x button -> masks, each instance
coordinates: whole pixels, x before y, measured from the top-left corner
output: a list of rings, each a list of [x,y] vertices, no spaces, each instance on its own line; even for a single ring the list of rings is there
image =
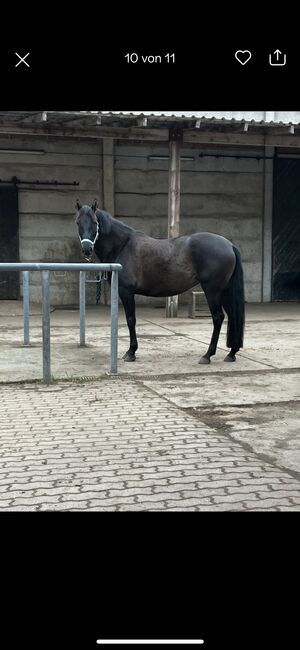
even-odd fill
[[[30,65],[24,60],[29,56],[30,52],[29,52],[25,55],[23,57],[21,56],[16,52],[15,51],[15,55],[20,59],[16,65],[14,66],[17,67],[23,62],[27,67],[30,67]]]

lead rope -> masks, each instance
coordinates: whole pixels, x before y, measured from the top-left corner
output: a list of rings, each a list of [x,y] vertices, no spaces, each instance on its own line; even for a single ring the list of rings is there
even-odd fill
[[[96,278],[97,282],[96,283],[96,304],[98,304],[100,300],[101,296],[101,282],[102,278],[101,277],[101,273],[98,272]]]
[[[106,281],[108,278],[107,272],[105,271],[103,272],[98,272],[96,276],[96,304],[98,304],[100,300],[101,296],[101,283],[102,281]]]

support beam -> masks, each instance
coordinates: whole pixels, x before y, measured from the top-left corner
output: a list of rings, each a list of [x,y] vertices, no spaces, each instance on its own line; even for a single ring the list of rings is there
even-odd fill
[[[169,146],[170,159],[169,164],[169,184],[168,207],[168,237],[175,237],[179,236],[180,206],[180,153],[181,145],[180,141],[170,141]]]
[[[180,162],[181,140],[182,134],[174,130],[170,132],[169,155],[169,183],[168,206],[168,237],[171,238],[178,237],[180,233]],[[173,296],[166,299],[166,317],[173,317],[177,316],[178,310],[178,296]]]
[[[264,146],[264,138],[263,134],[251,134],[243,132],[242,133],[230,132],[224,133],[220,132],[218,133],[211,131],[202,131],[199,129],[185,129],[183,133],[183,142],[186,143],[202,144],[237,145],[241,145]]]
[[[67,124],[53,125],[49,119],[43,123],[30,124],[0,122],[0,134],[13,135],[47,137],[94,139],[109,138],[150,142],[167,142],[169,138],[169,132],[168,128],[128,127],[122,127],[97,124],[98,116],[95,124],[91,126],[88,118],[85,126],[75,119],[72,128],[67,120]],[[299,129],[292,129],[293,125],[286,125],[282,127],[270,127],[264,132],[251,133],[252,125],[250,124],[249,132],[235,132],[229,131],[225,133],[201,130],[201,128],[183,129],[182,134],[183,143],[228,145],[232,147],[236,145],[262,147],[266,146],[285,147],[300,147],[300,138]]]
[[[38,124],[47,122],[47,113],[46,111],[42,111],[34,114],[30,114],[29,116],[21,117],[20,122],[22,124]]]
[[[102,121],[101,116],[97,115],[90,115],[88,116],[79,114],[74,117],[69,116],[63,120],[62,124],[62,128],[72,128],[76,127],[80,128],[87,127],[101,126]]]
[[[140,127],[146,127],[148,122],[148,121],[147,117],[140,117],[142,118],[138,118],[137,122],[137,126]]]
[[[274,147],[265,146],[265,156],[267,157],[264,161],[264,195],[263,218],[263,233],[262,278],[262,302],[270,302],[272,298],[272,225],[273,203],[273,167]]]
[[[199,129],[187,129],[183,131],[183,143],[206,144],[228,145],[232,146],[236,145],[262,147],[266,146],[285,147],[300,147],[300,136],[296,134],[292,134],[290,127],[272,128],[269,135],[269,129],[266,135],[257,133],[246,132],[237,133],[235,132],[220,133],[199,131]]]
[[[105,138],[102,142],[102,182],[103,208],[113,216],[115,211],[114,175],[114,138]],[[100,303],[107,305],[110,304],[110,295],[109,287],[107,282],[102,282],[101,287],[102,288],[101,293]]]
[[[103,208],[111,214],[114,215],[115,208],[114,201],[114,142],[113,138],[105,138],[102,144],[103,158],[103,162],[102,166],[103,172]]]
[[[169,130],[165,128],[128,127],[92,126],[81,127],[78,125],[71,128],[62,124],[59,126],[50,126],[50,121],[43,125],[23,125],[14,123],[6,124],[0,124],[0,134],[19,135],[31,135],[51,137],[92,138],[110,138],[134,140],[149,141],[158,141],[167,142],[169,138]]]

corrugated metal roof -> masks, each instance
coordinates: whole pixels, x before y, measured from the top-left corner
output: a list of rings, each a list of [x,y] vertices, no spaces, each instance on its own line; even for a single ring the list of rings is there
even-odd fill
[[[68,133],[75,137],[102,137],[100,132],[113,133],[112,137],[122,138],[122,131],[135,132],[138,140],[141,128],[159,130],[162,136],[164,128],[167,134],[171,127],[178,128],[183,131],[196,130],[206,133],[212,132],[216,133],[235,134],[248,132],[261,136],[266,134],[270,135],[295,134],[300,135],[300,113],[292,112],[278,113],[264,112],[235,112],[235,118],[232,112],[211,114],[207,112],[170,112],[104,111],[54,111],[26,112],[16,111],[0,112],[0,127],[3,133],[37,132],[50,135],[54,133],[59,134]],[[263,114],[267,119],[256,119]]]
[[[161,112],[157,111],[153,112],[145,111],[141,112],[135,111],[56,111],[24,112],[18,111],[0,112],[0,121],[10,123],[27,123],[39,121],[43,121],[42,115],[45,115],[45,122],[66,124],[71,121],[79,123],[96,123],[99,117],[102,123],[110,124],[117,120],[125,124],[127,120],[129,124],[134,120],[146,118],[152,127],[155,123],[161,127],[164,123],[169,126],[171,122],[180,122],[188,126],[200,120],[201,126],[206,124],[207,126],[215,124],[226,125],[245,125],[272,127],[283,126],[300,126],[300,112],[279,112],[272,114],[276,119],[258,119],[258,116],[263,114],[263,112],[234,112],[229,112],[222,114],[218,111],[213,114],[210,112],[168,112],[170,111]],[[282,115],[284,119],[277,119]]]
[[[216,111],[201,111],[195,112],[185,111],[181,112],[177,111],[172,112],[168,111],[145,111],[141,112],[137,111],[103,111],[95,112],[91,111],[91,114],[97,114],[101,115],[125,117],[128,116],[141,117],[163,118],[167,117],[175,120],[180,119],[198,119],[207,121],[225,123],[248,123],[266,125],[300,125],[300,111],[249,111],[242,112],[240,111],[226,111],[222,112]]]

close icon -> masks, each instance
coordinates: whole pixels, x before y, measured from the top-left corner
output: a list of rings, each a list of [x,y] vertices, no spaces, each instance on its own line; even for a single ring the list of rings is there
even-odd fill
[[[17,67],[22,63],[23,63],[28,67],[30,67],[30,65],[24,60],[29,56],[30,52],[29,52],[23,56],[21,56],[16,52],[15,51],[15,55],[20,59],[16,65],[14,66]]]
[[[235,53],[235,57],[240,64],[244,66],[247,62],[248,63],[252,56],[252,53],[248,50],[237,50]]]

